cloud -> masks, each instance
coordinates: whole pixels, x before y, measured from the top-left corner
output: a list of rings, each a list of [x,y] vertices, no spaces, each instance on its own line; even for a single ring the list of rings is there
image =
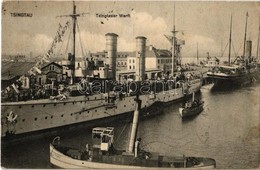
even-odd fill
[[[150,14],[143,12],[133,12],[135,11],[132,12],[133,18],[132,16],[131,22],[133,27],[134,33],[135,36],[139,36],[139,35],[148,37],[147,38],[148,44],[153,45],[158,48],[164,48],[169,45],[169,44],[165,37],[164,38],[164,33],[166,33],[171,30],[170,29],[163,18],[159,17],[153,18]]]
[[[208,52],[213,55],[217,55],[215,51],[219,51],[215,49],[220,49],[219,45],[215,42],[215,40],[209,37],[204,36],[196,34],[196,35],[191,34],[189,33],[185,33],[184,36],[180,36],[185,40],[185,46],[183,46],[183,51],[182,49],[183,56],[192,57],[197,54],[197,45],[198,43],[198,48],[199,54],[202,58],[203,55],[205,57],[207,52]]]
[[[105,36],[100,34],[92,33],[94,32],[87,31],[83,30],[85,31],[82,31],[80,36],[81,36],[82,44],[83,48],[87,51],[86,52],[92,51],[90,52],[103,51],[105,48]],[[81,56],[82,54],[81,50],[81,46],[79,45],[77,45],[76,53]]]
[[[106,19],[96,17],[96,15],[92,15],[86,20],[79,18],[78,23],[81,31],[76,35],[76,53],[78,56],[82,56],[82,46],[84,53],[91,51],[91,52],[102,51],[106,49],[106,42],[105,33],[112,32],[118,34],[118,51],[135,51],[135,37],[139,36],[143,36],[147,37],[147,45],[151,45],[161,49],[170,49],[170,44],[164,36],[164,34],[170,35],[171,24],[167,23],[165,19],[161,17],[154,17],[146,12],[140,12],[132,11],[130,14],[131,18],[121,18],[119,17]],[[53,40],[55,34],[55,30],[53,34],[54,35],[50,36],[40,33],[33,36],[26,32],[10,34],[8,38],[5,36],[3,48],[6,51],[12,51],[13,54],[21,53],[28,54],[31,50],[35,55],[47,53]],[[216,51],[216,48],[220,48],[212,38],[189,32],[185,32],[185,35],[178,34],[178,38],[184,39],[186,43],[182,49],[182,56],[190,56],[196,54],[196,45],[198,41],[200,54],[205,55],[207,52]],[[68,39],[69,35],[67,32],[62,43],[58,45],[55,52],[59,51],[61,44],[63,45],[59,53],[63,53],[65,58],[67,52],[71,52],[72,41],[69,44],[68,50],[66,52],[66,47],[68,44]],[[81,45],[78,38],[79,33],[81,37]]]
[[[105,35],[100,34],[96,34],[89,31],[82,31],[81,34],[81,38],[83,47],[86,53],[87,52],[89,51],[94,52],[106,50],[106,39]],[[122,37],[118,37],[117,46],[118,51],[134,51],[135,49],[135,44],[133,41],[129,41],[126,39]],[[82,56],[81,46],[79,44],[76,49],[76,53],[80,56]]]
[[[118,51],[131,51],[135,50],[135,36],[147,36],[147,45],[153,45],[158,48],[170,48],[170,44],[163,35],[169,34],[172,29],[172,18],[173,2],[165,2],[161,3],[157,2],[147,4],[146,2],[115,2],[77,2],[77,12],[89,12],[90,14],[77,19],[82,36],[82,40],[85,47],[92,52],[105,50],[105,33],[112,32],[119,34],[118,43]],[[245,19],[245,13],[249,10],[248,31],[248,37],[253,40],[253,52],[256,53],[256,47],[258,31],[258,17],[259,9],[255,7],[255,3],[200,3],[182,2],[176,4],[176,25],[177,29],[185,30],[185,35],[183,38],[186,42],[182,49],[183,56],[188,55],[196,55],[196,45],[198,40],[199,48],[199,53],[203,55],[208,50],[211,55],[220,53],[221,42],[223,42],[224,48],[229,38],[230,13],[233,11],[233,33],[232,42],[236,51],[241,55],[243,43]],[[68,17],[57,18],[56,16],[71,13],[71,3],[54,3],[39,3],[37,10],[32,10],[36,3],[16,3],[5,3],[4,6],[8,11],[13,12],[23,10],[33,11],[33,17],[28,18],[12,17],[6,13],[2,19],[2,51],[8,53],[22,53],[27,54],[31,51],[35,54],[43,54],[47,52],[50,44],[57,30],[58,24],[67,21],[72,19]],[[110,14],[129,13],[132,17],[121,18],[119,17],[106,19],[101,17],[97,17],[95,13]],[[77,45],[77,52],[81,51],[79,45]],[[57,10],[61,4],[64,8]],[[190,37],[186,37],[189,33]]]
[[[137,12],[133,11],[130,13],[131,17],[129,18],[122,18],[118,17],[105,19],[106,18],[99,18],[94,15],[90,16],[87,21],[79,22],[80,30],[80,35],[82,43],[84,47],[85,51],[92,51],[90,52],[102,51],[106,49],[106,39],[105,34],[110,32],[115,33],[119,35],[118,40],[118,51],[134,51],[136,47],[135,41],[135,37],[139,36],[143,36],[147,37],[147,45],[153,45],[158,48],[165,48],[170,46],[163,34],[169,30],[166,23],[163,18],[159,17],[154,18],[150,14],[143,12]],[[81,45],[79,44],[79,40],[76,41],[77,44],[76,47],[76,53],[81,56],[82,54],[81,49]],[[78,35],[75,37],[78,39]]]
[[[3,47],[3,53],[7,52],[10,54],[28,54],[31,52],[39,54],[44,53],[46,53],[49,47],[52,40],[51,37],[48,36],[43,34],[36,34],[35,36],[31,36],[27,33],[20,33],[14,32],[14,33],[3,35],[3,42],[4,40]]]
[[[32,39],[31,41],[32,45],[32,50],[38,49],[40,53],[47,53],[48,49],[49,49],[52,42],[53,41],[52,38],[46,35],[42,34],[36,34]]]

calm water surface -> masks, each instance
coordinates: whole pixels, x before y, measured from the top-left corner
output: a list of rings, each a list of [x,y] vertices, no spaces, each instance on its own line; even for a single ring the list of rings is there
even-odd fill
[[[139,131],[138,136],[142,137],[142,147],[149,151],[178,155],[211,157],[215,159],[217,163],[217,168],[255,168],[259,167],[260,150],[259,141],[259,96],[260,86],[248,87],[231,91],[212,91],[210,85],[202,87],[200,95],[205,102],[204,111],[195,118],[184,121],[179,117],[178,109],[181,103],[176,103],[164,109],[164,113],[156,117],[141,121],[139,125]],[[52,140],[54,136],[35,139],[31,141],[25,141],[10,145],[6,145],[2,147],[2,166],[10,168],[51,168],[49,161],[49,144]],[[83,128],[76,131],[61,135],[62,143],[70,146],[84,148],[86,143],[91,143],[91,129],[87,128]],[[127,148],[130,125],[119,120],[117,123],[112,123],[106,126],[111,126],[115,127],[115,147],[122,149]]]

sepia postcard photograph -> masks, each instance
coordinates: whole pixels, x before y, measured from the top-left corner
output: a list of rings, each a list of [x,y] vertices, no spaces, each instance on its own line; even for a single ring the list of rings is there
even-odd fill
[[[260,101],[260,59],[260,1],[133,1],[53,0],[4,0],[1,4],[1,147],[1,169],[54,169],[58,168],[71,169],[126,169],[130,168],[147,169],[171,169],[175,168],[202,169],[260,169]]]

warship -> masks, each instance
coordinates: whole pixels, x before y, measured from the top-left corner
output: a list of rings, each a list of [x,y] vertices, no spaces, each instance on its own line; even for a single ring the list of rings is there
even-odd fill
[[[86,122],[102,122],[109,118],[116,118],[121,115],[129,114],[134,111],[134,93],[135,82],[146,81],[145,64],[145,58],[146,38],[141,36],[136,37],[136,58],[137,62],[135,75],[136,79],[134,82],[119,83],[119,89],[125,89],[125,87],[130,87],[132,83],[132,89],[116,91],[116,87],[108,83],[105,90],[103,86],[106,82],[116,80],[117,39],[118,35],[114,33],[106,33],[106,56],[107,62],[102,66],[97,67],[93,65],[92,61],[87,62],[87,68],[86,75],[81,75],[82,69],[77,63],[75,49],[76,43],[77,17],[82,16],[76,12],[76,5],[73,1],[73,13],[69,15],[65,15],[65,17],[71,17],[72,23],[67,22],[64,28],[69,29],[69,25],[72,25],[72,32],[73,38],[72,46],[73,52],[68,54],[68,59],[64,61],[61,66],[55,63],[46,66],[46,62],[53,54],[53,49],[49,50],[47,54],[42,57],[40,62],[35,66],[29,70],[25,76],[21,76],[16,82],[2,90],[1,107],[1,137],[5,139],[14,139],[20,136],[26,136],[30,133],[36,133],[48,130],[82,124]],[[160,104],[168,104],[172,102],[177,101],[195,92],[199,91],[202,85],[202,78],[200,75],[185,77],[185,73],[175,72],[171,78],[163,78],[159,81],[155,80],[149,80],[150,84],[156,85],[160,84],[161,88],[156,87],[150,92],[146,91],[139,96],[142,101],[141,109],[142,115],[147,115],[150,107]],[[56,69],[62,71],[62,77],[55,77],[50,80],[49,84],[42,85],[40,81],[47,78],[43,76],[44,69],[50,67],[51,71],[50,77]],[[172,40],[173,42],[173,54],[172,52],[173,64],[172,68],[174,72],[176,68],[176,63],[175,58],[177,57],[180,44],[178,44],[174,32]],[[60,26],[60,31],[55,38],[54,42],[59,41],[61,35],[65,30]],[[34,81],[29,83],[29,79]],[[165,88],[163,84],[168,84]],[[45,95],[48,91],[49,95]]]
[[[260,77],[260,65],[258,56],[259,46],[259,37],[258,35],[257,56],[255,57],[252,56],[252,41],[250,40],[246,40],[247,38],[247,24],[248,14],[247,12],[246,19],[245,29],[244,44],[244,48],[243,55],[241,56],[236,57],[236,58],[232,63],[230,60],[231,51],[232,35],[232,15],[231,18],[230,30],[229,47],[229,53],[228,64],[224,65],[220,65],[212,68],[211,70],[207,72],[207,75],[212,82],[214,83],[214,87],[218,89],[223,89],[228,88],[237,87],[249,84],[253,82],[259,81]],[[260,28],[259,26],[259,30],[260,32]]]
[[[90,168],[99,169],[122,168],[122,169],[129,168],[147,168],[151,169],[166,168],[172,169],[173,168],[194,168],[199,169],[204,168],[211,169],[216,168],[216,162],[213,158],[195,157],[189,157],[184,155],[180,156],[167,155],[163,155],[159,153],[145,151],[140,149],[141,138],[137,138],[139,111],[142,102],[137,95],[135,104],[136,108],[134,114],[131,133],[130,137],[128,150],[118,150],[114,147],[113,143],[114,139],[114,127],[97,127],[92,130],[92,136],[93,144],[90,148],[87,143],[84,151],[66,146],[63,146],[59,136],[56,137],[50,145],[50,163],[55,167],[68,169],[69,168]]]

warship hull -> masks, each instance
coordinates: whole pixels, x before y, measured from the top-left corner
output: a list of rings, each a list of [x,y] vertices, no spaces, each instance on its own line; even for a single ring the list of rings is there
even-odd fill
[[[106,100],[102,94],[97,94],[99,95],[71,97],[62,101],[55,101],[47,99],[26,101],[5,103],[1,103],[1,123],[2,127],[1,132],[1,137],[4,138],[10,136],[13,138],[17,135],[60,127],[98,120],[105,119],[134,111],[135,104],[134,100],[135,96],[126,96],[121,99],[117,98],[114,105],[108,105]],[[148,108],[157,103],[167,103],[179,100],[187,95],[200,90],[201,86],[201,80],[189,87],[188,91],[185,93],[183,88],[178,88],[168,91],[161,92],[154,95],[141,95],[142,104],[141,109]],[[10,116],[15,117],[10,120]]]

